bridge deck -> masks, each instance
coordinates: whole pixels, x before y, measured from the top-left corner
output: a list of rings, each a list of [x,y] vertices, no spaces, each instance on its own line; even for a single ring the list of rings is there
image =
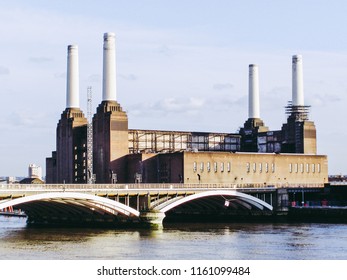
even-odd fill
[[[0,185],[0,199],[11,198],[49,192],[69,192],[92,193],[101,196],[113,196],[117,195],[122,196],[130,196],[157,195],[155,194],[161,195],[165,194],[172,195],[184,195],[200,192],[215,190],[233,190],[250,193],[255,192],[259,192],[263,193],[268,192],[273,192],[277,189],[273,186],[262,187],[244,187],[242,188],[234,184],[95,184],[91,185],[87,184],[43,184],[27,185],[14,184],[10,185]]]

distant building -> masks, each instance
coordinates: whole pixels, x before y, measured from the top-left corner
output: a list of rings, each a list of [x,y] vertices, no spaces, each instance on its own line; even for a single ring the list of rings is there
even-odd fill
[[[92,120],[93,128],[93,167],[97,183],[227,183],[249,185],[322,185],[328,182],[328,164],[326,155],[317,155],[316,146],[316,129],[313,121],[309,121],[309,107],[304,104],[301,56],[296,55],[292,57],[293,90],[292,99],[286,108],[287,120],[280,130],[269,130],[260,117],[258,74],[258,65],[249,65],[249,99],[248,118],[238,133],[165,131],[128,129],[128,116],[116,99],[115,37],[113,33],[105,33],[104,40],[103,97]],[[78,86],[77,46],[68,46],[67,106],[57,126],[57,150],[52,152],[52,157],[46,159],[47,170],[46,183],[86,183],[88,178],[86,147],[88,122],[79,108]],[[240,112],[231,112],[231,116]]]
[[[17,178],[13,176],[9,176],[5,178],[7,179],[4,181],[8,184],[13,184],[18,182]]]
[[[28,171],[28,177],[31,178],[35,178],[42,179],[42,170],[41,166],[38,166],[34,164],[29,164]]]

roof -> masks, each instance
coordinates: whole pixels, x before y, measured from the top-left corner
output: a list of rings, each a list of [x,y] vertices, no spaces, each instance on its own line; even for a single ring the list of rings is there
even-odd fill
[[[44,181],[38,178],[25,178],[18,183],[22,184],[44,184]]]

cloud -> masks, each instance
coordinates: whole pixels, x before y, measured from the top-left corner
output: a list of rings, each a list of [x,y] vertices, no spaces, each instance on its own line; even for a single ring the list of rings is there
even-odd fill
[[[130,106],[129,110],[132,114],[136,115],[152,113],[158,115],[158,114],[163,115],[179,114],[190,115],[195,114],[199,111],[202,110],[205,104],[205,99],[203,98],[192,97],[186,98],[180,98],[168,97],[170,98],[165,98],[154,103],[137,104],[132,106]]]
[[[201,98],[191,97],[187,99],[182,99],[168,98],[164,99],[158,103],[156,105],[159,110],[164,110],[168,112],[189,112],[197,110],[203,107],[205,100]]]
[[[216,83],[218,84],[214,84],[213,87],[214,90],[221,90],[232,89],[234,86],[230,83]]]
[[[334,103],[342,101],[342,97],[341,99],[339,96],[332,94],[316,94],[312,97],[307,98],[307,103],[312,106],[319,107],[323,107],[329,104],[330,103]]]
[[[44,63],[53,61],[53,58],[47,57],[30,57],[29,60],[30,62],[37,63]]]
[[[265,94],[260,93],[260,103],[261,107],[265,110],[274,110],[275,108],[280,109],[284,108],[292,98],[291,88],[286,86],[279,86],[271,88],[267,91],[263,93]]]
[[[207,104],[208,104],[210,110],[212,110],[216,112],[226,112],[230,111],[230,112],[236,109],[246,110],[247,108],[247,102],[248,98],[246,95],[240,96],[234,95],[236,96],[230,95],[220,95],[222,96],[217,96],[211,97],[207,100]]]
[[[123,75],[125,74],[121,74],[117,76],[119,76],[119,77],[125,80],[132,81],[133,81],[137,80],[137,76],[133,74]]]
[[[59,79],[66,78],[66,74],[67,76],[66,72],[61,72],[63,73],[56,73],[55,72],[54,77]]]
[[[87,82],[92,83],[98,83],[102,81],[102,79],[101,75],[97,74],[95,74],[88,76],[87,81]]]
[[[171,47],[170,49],[167,45],[163,45],[158,49],[158,53],[166,56],[171,57],[176,54],[175,52]]]
[[[9,75],[10,73],[9,69],[7,67],[1,66],[0,67],[0,75]]]
[[[8,123],[14,126],[18,127],[22,127],[31,126],[37,121],[32,114],[30,114],[23,112],[18,112],[14,111],[9,115],[8,122]]]
[[[22,110],[18,111],[13,111],[6,117],[2,123],[0,123],[3,128],[7,128],[12,130],[20,128],[21,129],[31,129],[35,128],[39,129],[43,129],[45,126],[42,122],[43,119],[48,120],[48,118],[51,122],[51,116],[43,112],[41,113],[33,113],[33,111],[25,110]]]

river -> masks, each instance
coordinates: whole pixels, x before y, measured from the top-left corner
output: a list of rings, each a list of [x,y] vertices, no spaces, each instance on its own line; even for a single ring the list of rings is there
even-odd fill
[[[37,228],[27,227],[25,218],[0,216],[0,260],[109,260],[113,259],[124,260],[183,260],[225,260],[229,259],[240,260],[347,260],[347,224],[301,223],[208,223],[186,223],[165,225],[162,230],[132,229],[61,228]]]

